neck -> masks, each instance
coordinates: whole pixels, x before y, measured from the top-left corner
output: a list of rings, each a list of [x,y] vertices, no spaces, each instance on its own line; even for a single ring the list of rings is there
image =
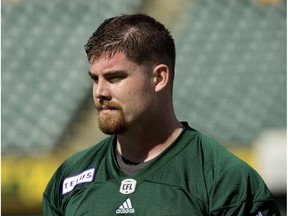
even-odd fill
[[[144,124],[143,123],[137,127],[138,126],[134,126],[130,130],[122,134],[117,135],[117,149],[122,156],[130,161],[138,163],[148,161],[156,157],[168,147],[178,136],[182,130],[182,125],[173,114],[169,119],[167,116],[160,121],[159,118],[155,118],[151,121]]]

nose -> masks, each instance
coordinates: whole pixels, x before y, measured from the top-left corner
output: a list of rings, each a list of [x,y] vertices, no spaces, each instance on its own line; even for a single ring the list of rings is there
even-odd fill
[[[104,100],[110,99],[110,94],[109,87],[107,82],[104,81],[106,80],[101,80],[99,79],[98,81],[93,83],[93,92],[94,98],[99,99],[106,99]]]

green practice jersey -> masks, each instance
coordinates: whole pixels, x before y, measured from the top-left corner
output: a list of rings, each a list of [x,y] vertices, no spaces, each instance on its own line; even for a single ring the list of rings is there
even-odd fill
[[[72,215],[105,216],[121,215],[178,216],[219,215],[234,215],[253,216],[280,215],[278,208],[270,192],[261,178],[254,170],[241,160],[233,155],[218,143],[189,127],[187,123],[184,123],[185,128],[175,141],[164,151],[145,167],[132,176],[128,176],[120,170],[115,157],[115,146],[116,136],[110,136],[98,144],[76,154],[66,160],[59,168],[53,176],[44,192],[43,209],[45,216],[60,215],[74,216]]]

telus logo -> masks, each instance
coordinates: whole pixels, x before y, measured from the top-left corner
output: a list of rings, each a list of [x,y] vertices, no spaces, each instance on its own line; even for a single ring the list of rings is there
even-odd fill
[[[74,176],[69,177],[65,178],[64,182],[63,183],[62,190],[62,194],[65,194],[73,190],[76,185],[83,183],[92,182],[94,178],[95,168],[91,168],[91,169],[86,170],[81,173]]]

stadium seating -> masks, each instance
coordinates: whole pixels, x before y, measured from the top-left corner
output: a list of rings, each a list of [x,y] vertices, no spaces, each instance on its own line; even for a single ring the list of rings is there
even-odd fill
[[[196,128],[224,142],[248,142],[254,139],[261,131],[271,127],[282,128],[286,127],[286,50],[285,46],[286,30],[286,7],[284,1],[276,5],[262,5],[252,0],[194,0],[186,9],[175,26],[175,38],[177,49],[177,58],[174,99],[175,108],[180,120],[187,120]],[[66,1],[50,0],[49,3],[37,0],[5,2],[2,5],[2,152],[28,151],[32,149],[51,149],[56,145],[84,101],[91,96],[91,82],[86,74],[88,67],[83,47],[88,38],[103,19],[118,14],[138,11],[142,0],[105,1],[101,0],[80,0]]]
[[[257,137],[261,131],[272,128],[285,128],[286,124],[286,50],[285,46],[286,36],[286,7],[284,1],[276,5],[265,5],[249,0],[219,0],[215,1],[203,0],[195,0],[182,16],[176,31],[176,44],[178,54],[174,95],[175,108],[180,119],[189,120],[194,127],[223,142],[249,143]]]
[[[54,147],[79,108],[83,100],[90,94],[91,84],[87,74],[88,65],[83,47],[89,37],[103,19],[115,15],[137,11],[141,1],[137,0],[106,1],[98,0],[82,0],[64,1],[52,0],[47,1],[30,0],[28,1],[5,1],[2,5],[2,147],[3,153],[12,152],[29,152],[36,149],[49,150]]]

